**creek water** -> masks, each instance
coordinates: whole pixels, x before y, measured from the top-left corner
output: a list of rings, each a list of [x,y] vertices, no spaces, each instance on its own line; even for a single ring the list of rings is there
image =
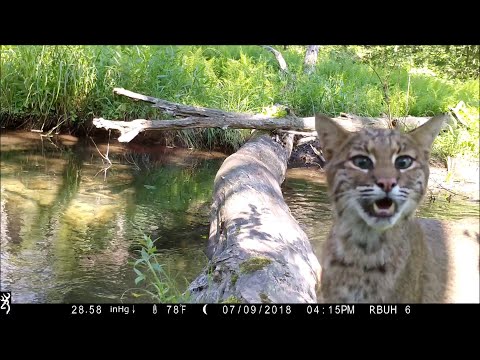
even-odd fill
[[[138,274],[133,270],[133,262],[139,258],[139,241],[147,236],[155,241],[159,261],[181,290],[200,273],[207,261],[204,251],[209,231],[209,210],[215,175],[226,155],[215,152],[194,151],[157,145],[145,146],[87,139],[80,139],[70,136],[41,137],[38,133],[9,131],[0,134],[1,218],[1,291],[12,291],[12,303],[113,303],[151,302],[150,297],[140,296],[142,283],[134,284]],[[331,222],[331,213],[323,173],[312,168],[288,169],[286,182],[282,185],[285,199],[295,217],[309,237],[316,252],[327,235]],[[479,216],[478,204],[437,198],[435,202],[425,200],[419,210],[419,216],[456,219]]]

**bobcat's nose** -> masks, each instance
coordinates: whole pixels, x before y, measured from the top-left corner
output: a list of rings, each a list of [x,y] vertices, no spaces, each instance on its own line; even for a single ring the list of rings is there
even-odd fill
[[[396,179],[394,178],[379,178],[376,182],[377,185],[383,190],[388,193],[389,192],[393,189],[392,188],[396,186]]]

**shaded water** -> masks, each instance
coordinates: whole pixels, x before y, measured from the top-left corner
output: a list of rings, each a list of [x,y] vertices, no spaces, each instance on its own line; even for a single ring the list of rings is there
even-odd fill
[[[162,262],[183,288],[199,274],[206,262],[204,253],[209,227],[209,213],[214,177],[224,158],[223,154],[173,149],[160,146],[143,147],[136,145],[111,145],[87,140],[81,141],[68,135],[49,140],[34,133],[10,132],[1,135],[1,167],[1,291],[12,291],[12,301],[18,303],[62,303],[82,302],[86,303],[151,301],[145,298],[133,298],[128,290],[136,287],[132,262],[137,258],[138,240],[148,234],[156,243]],[[283,188],[286,202],[316,248],[327,235],[331,222],[330,208],[323,175],[313,169],[294,169],[288,171]],[[419,215],[451,218],[478,217],[478,205],[458,202],[448,203],[440,198],[434,203],[424,202]],[[105,155],[107,151],[113,165],[106,170],[107,164],[99,152]]]

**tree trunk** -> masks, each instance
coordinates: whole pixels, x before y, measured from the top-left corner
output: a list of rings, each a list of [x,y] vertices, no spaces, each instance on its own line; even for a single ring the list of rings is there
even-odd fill
[[[208,265],[200,275],[189,286],[193,302],[289,303],[313,303],[317,301],[315,289],[320,276],[320,266],[306,235],[297,222],[291,215],[288,207],[284,201],[280,186],[284,179],[292,145],[293,135],[284,135],[287,146],[282,146],[267,135],[258,135],[245,144],[242,148],[226,159],[215,177],[208,251],[210,260]]]
[[[304,65],[304,72],[308,74],[310,74],[314,71],[318,56],[318,52],[320,47],[319,45],[309,45],[307,48],[305,56]]]

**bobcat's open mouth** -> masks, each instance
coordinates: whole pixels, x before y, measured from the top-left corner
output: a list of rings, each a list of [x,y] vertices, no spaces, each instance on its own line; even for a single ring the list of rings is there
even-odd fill
[[[392,216],[395,212],[395,203],[389,198],[385,198],[378,200],[373,203],[373,210],[372,214],[375,216],[380,217],[388,217]]]

